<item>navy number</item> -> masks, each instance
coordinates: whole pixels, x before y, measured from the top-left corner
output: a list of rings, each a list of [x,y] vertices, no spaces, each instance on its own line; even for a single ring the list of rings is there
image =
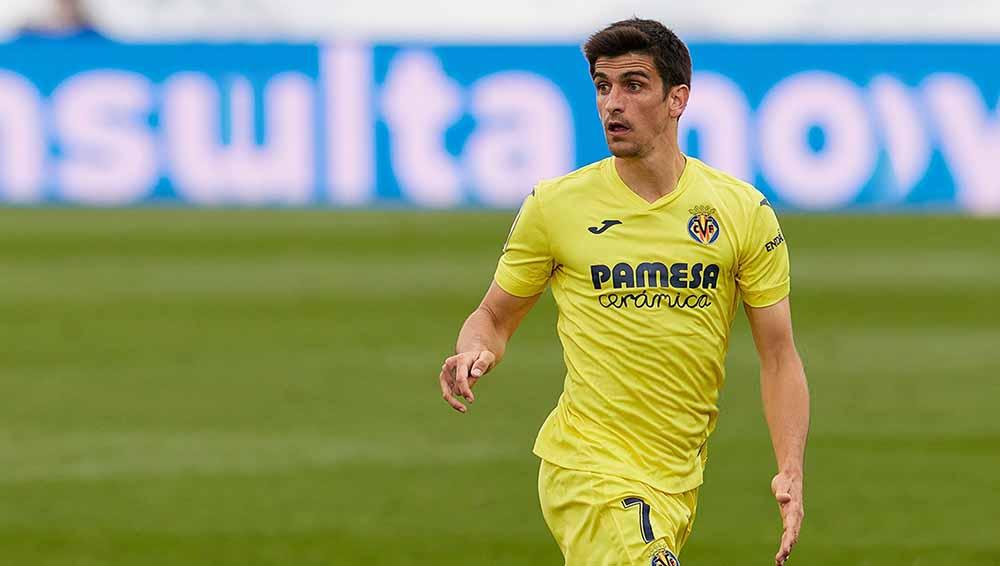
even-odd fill
[[[628,508],[638,505],[640,512],[640,525],[643,539],[646,544],[653,542],[655,539],[650,521],[650,507],[643,499],[636,497],[629,497],[622,500],[623,508]]]

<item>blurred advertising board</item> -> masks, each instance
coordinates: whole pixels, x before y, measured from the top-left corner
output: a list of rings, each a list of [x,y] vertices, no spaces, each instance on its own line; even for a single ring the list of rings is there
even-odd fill
[[[154,44],[122,44],[95,37],[64,40],[26,38],[0,44],[0,202],[10,204],[129,205],[399,207],[516,207],[538,179],[557,176],[607,155],[586,63],[576,45]],[[1000,44],[700,44],[691,45],[696,70],[689,107],[681,121],[681,143],[687,152],[752,183],[782,208],[810,210],[959,210],[982,214],[1000,213]]]

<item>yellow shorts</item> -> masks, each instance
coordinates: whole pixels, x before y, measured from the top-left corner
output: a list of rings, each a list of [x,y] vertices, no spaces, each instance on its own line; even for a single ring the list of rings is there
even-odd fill
[[[670,494],[659,491],[643,483],[619,477],[562,468],[542,459],[539,474],[539,497],[544,518],[564,556],[566,566],[677,566],[679,553],[691,533],[697,505],[697,488],[681,494]]]

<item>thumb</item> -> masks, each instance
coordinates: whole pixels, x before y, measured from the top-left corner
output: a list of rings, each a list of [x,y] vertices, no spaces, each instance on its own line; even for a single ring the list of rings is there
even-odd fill
[[[779,504],[788,503],[792,498],[790,493],[791,487],[787,479],[778,474],[772,479],[771,486],[772,492]]]
[[[480,377],[491,369],[495,360],[495,357],[493,353],[487,350],[483,350],[479,355],[472,367],[471,375],[475,377]]]

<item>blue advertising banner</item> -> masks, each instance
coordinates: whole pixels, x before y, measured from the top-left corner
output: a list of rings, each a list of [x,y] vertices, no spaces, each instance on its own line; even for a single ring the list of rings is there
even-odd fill
[[[587,66],[576,45],[516,46],[187,44],[181,45],[126,45],[95,37],[66,40],[27,38],[0,45],[0,202],[12,204],[64,204],[110,206],[159,203],[214,206],[309,206],[516,207],[539,179],[557,176],[607,155]],[[1000,214],[1000,45],[692,44],[695,69],[690,104],[681,121],[681,143],[685,151],[756,185],[779,207],[808,210],[889,210],[938,209]]]

